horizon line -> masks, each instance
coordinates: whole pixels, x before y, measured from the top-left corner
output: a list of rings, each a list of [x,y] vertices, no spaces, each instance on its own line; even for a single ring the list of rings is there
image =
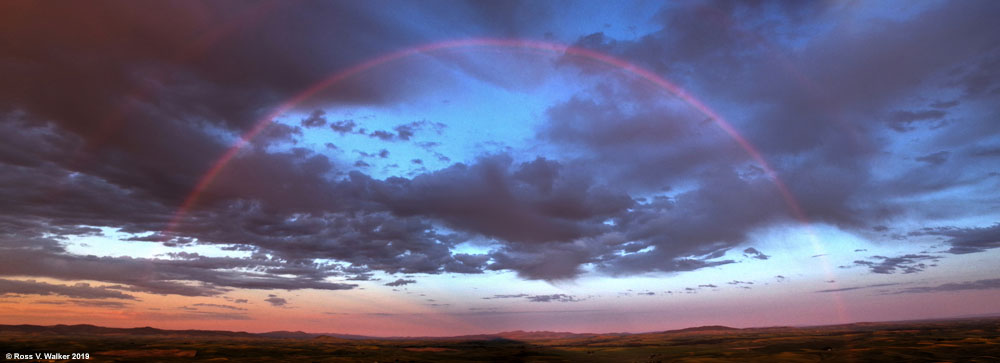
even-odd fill
[[[477,333],[454,335],[393,336],[385,336],[327,332],[313,332],[281,330],[263,331],[258,332],[225,330],[195,329],[167,329],[150,326],[120,327],[104,326],[84,323],[76,324],[60,324],[48,325],[26,324],[0,324],[0,327],[25,326],[41,327],[46,328],[63,326],[67,327],[84,326],[111,329],[153,329],[168,332],[182,332],[186,331],[201,332],[219,332],[241,334],[262,335],[274,333],[301,333],[317,337],[324,336],[335,337],[350,336],[368,339],[411,339],[434,338],[458,338],[472,336],[488,336],[514,332],[535,333],[557,333],[581,335],[637,335],[676,332],[686,330],[710,327],[717,327],[736,330],[747,330],[777,328],[817,328],[843,326],[862,324],[883,324],[896,323],[985,319],[1000,319],[1000,311],[989,313],[954,316],[894,320],[858,321],[843,323],[808,325],[780,325],[737,327],[718,324],[701,325],[675,329],[635,332],[584,332],[541,330],[510,330],[488,333]],[[265,336],[261,338],[271,338]]]

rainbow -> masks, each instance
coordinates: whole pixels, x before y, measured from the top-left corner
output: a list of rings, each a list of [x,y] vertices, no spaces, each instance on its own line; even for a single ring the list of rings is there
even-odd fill
[[[270,125],[276,118],[289,111],[316,94],[333,85],[350,77],[384,64],[414,55],[448,49],[468,47],[490,47],[513,48],[548,51],[586,58],[616,67],[622,70],[635,75],[667,91],[690,105],[713,121],[758,163],[776,186],[784,201],[796,219],[804,222],[808,221],[801,207],[788,188],[769,163],[765,160],[760,151],[736,130],[728,121],[685,90],[653,72],[614,56],[588,49],[556,43],[531,40],[482,38],[438,42],[407,48],[379,56],[334,73],[302,91],[280,105],[273,111],[257,122],[236,141],[209,169],[200,179],[192,191],[184,200],[171,226],[179,222],[175,219],[182,216],[196,204],[201,194],[236,155],[246,145]]]
[[[821,254],[824,250],[812,228],[809,221],[800,204],[772,166],[766,161],[761,152],[720,115],[691,94],[677,85],[649,70],[617,57],[589,49],[552,42],[520,39],[488,38],[473,38],[437,42],[406,48],[378,56],[333,73],[290,98],[254,124],[252,128],[244,133],[205,173],[186,197],[169,223],[165,232],[174,231],[184,217],[197,203],[201,195],[239,151],[283,114],[290,111],[314,95],[348,78],[376,67],[415,55],[450,49],[484,47],[552,52],[584,58],[608,65],[639,77],[682,100],[711,120],[739,145],[764,171],[777,189],[793,217],[806,227],[813,247]],[[841,320],[847,321],[843,304],[837,296]],[[833,275],[824,257],[824,266],[828,276]]]

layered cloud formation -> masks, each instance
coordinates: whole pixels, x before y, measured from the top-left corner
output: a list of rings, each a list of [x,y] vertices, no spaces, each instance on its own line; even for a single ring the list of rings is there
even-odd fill
[[[104,282],[116,288],[0,280],[0,292],[129,300],[128,291],[210,297],[236,289],[351,289],[372,274],[473,274],[511,270],[524,279],[567,280],[592,272],[614,276],[689,271],[738,262],[725,256],[730,249],[762,262],[781,251],[759,251],[749,237],[760,229],[806,223],[825,223],[876,242],[905,246],[921,239],[941,239],[943,251],[872,257],[855,263],[879,274],[921,272],[934,259],[1000,248],[997,220],[1000,132],[995,106],[1000,95],[1000,48],[993,21],[1000,12],[996,2],[889,4],[859,8],[847,4],[698,2],[664,6],[630,35],[571,26],[556,27],[558,3],[394,2],[392,7],[356,2],[170,2],[147,4],[101,1],[85,3],[14,2],[0,5],[0,201],[0,275]],[[540,87],[526,74],[497,75],[489,57],[444,52],[424,55],[432,61],[399,62],[337,83],[297,105],[294,121],[279,120],[237,152],[189,208],[181,208],[211,167],[241,135],[282,104],[329,75],[398,49],[445,40],[478,37],[549,39],[614,56],[668,78],[716,109],[767,159],[796,202],[790,206],[768,171],[701,112],[620,70],[566,54],[545,54],[524,62],[574,81],[571,93],[542,99],[544,110],[531,124],[530,150],[498,147],[487,152],[449,152],[448,124],[435,120],[399,121],[391,128],[370,127],[363,118],[335,119],[333,109],[349,107],[390,108],[445,88],[439,79],[470,81],[518,94]],[[209,246],[247,253],[248,257],[216,257],[178,252],[162,258],[91,256],[69,253],[66,244],[79,237],[103,235],[107,231],[168,247]],[[302,146],[315,130],[366,137],[373,147],[353,153],[334,139],[321,149]],[[425,149],[442,168],[388,148],[400,143]],[[376,162],[412,165],[411,173],[388,173],[375,167]],[[577,301],[570,295],[523,295],[532,302]],[[469,114],[469,124],[505,116]],[[468,244],[488,246],[487,251],[461,251]],[[451,73],[442,77],[433,72],[443,63]],[[286,299],[271,295],[269,304],[284,306]],[[384,285],[403,286],[415,280],[399,279]],[[940,285],[942,291],[965,286]]]

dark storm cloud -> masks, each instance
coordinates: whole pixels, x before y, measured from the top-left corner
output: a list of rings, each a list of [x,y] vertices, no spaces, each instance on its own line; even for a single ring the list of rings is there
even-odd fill
[[[704,168],[707,163],[723,160],[734,161],[739,152],[735,144],[730,143],[710,124],[698,123],[703,117],[677,105],[660,105],[646,94],[662,94],[657,92],[640,88],[621,90],[610,87],[599,87],[595,95],[588,97],[576,96],[547,110],[548,123],[540,130],[539,137],[544,140],[584,154],[588,162],[598,162],[613,181],[630,183],[645,187],[659,187]]]
[[[17,96],[3,98],[21,100],[32,107],[59,102],[45,113],[70,118],[109,116],[102,107],[114,108],[118,96],[131,96],[146,102],[152,97],[177,104],[188,103],[199,106],[187,108],[211,122],[223,122],[241,129],[260,116],[261,106],[281,101],[337,70],[399,46],[419,41],[415,33],[407,31],[391,19],[375,16],[373,9],[349,2],[312,3],[267,1],[250,4],[236,1],[190,2],[144,6],[114,1],[96,1],[85,6],[74,4],[6,4],[3,13],[4,54],[11,60],[5,90],[21,90]],[[346,80],[332,89],[329,98],[347,101],[377,101],[385,99],[391,87],[380,89],[377,83]],[[369,34],[381,34],[377,42]],[[40,18],[50,19],[46,22],[31,21]]]
[[[811,150],[813,161],[804,165],[824,165],[858,183],[867,180],[863,160],[873,154],[874,141],[862,128],[869,119],[892,113],[892,103],[921,87],[920,81],[946,72],[995,48],[995,35],[990,32],[990,15],[996,12],[995,5],[988,2],[969,2],[959,6],[936,7],[903,21],[893,21],[858,30],[872,35],[855,36],[837,28],[809,39],[796,39],[806,46],[797,50],[781,50],[784,34],[794,34],[797,27],[807,27],[827,14],[845,10],[818,3],[765,6],[724,2],[705,2],[667,8],[658,17],[664,25],[662,30],[633,41],[617,41],[610,39],[581,38],[581,45],[615,53],[660,71],[673,81],[687,81],[690,67],[707,70],[695,73],[699,86],[707,88],[704,93],[719,97],[726,95],[735,102],[766,102],[772,106],[753,116],[753,128],[748,130],[750,140],[773,158],[783,153],[802,153]],[[888,119],[904,124],[944,116],[941,110],[921,111],[901,111]],[[757,16],[769,10],[787,17],[779,24],[755,22]],[[808,170],[810,177],[823,170]],[[818,204],[817,209],[830,209]],[[822,85],[818,90],[811,84]],[[803,77],[812,81],[803,83]]]
[[[16,165],[47,160],[71,171],[89,174],[127,190],[132,189],[171,205],[177,205],[226,146],[206,125],[239,135],[276,105],[333,72],[397,48],[426,41],[391,18],[375,14],[381,9],[350,2],[311,3],[267,1],[252,4],[234,1],[176,3],[149,6],[111,1],[99,1],[89,4],[4,4],[1,13],[0,50],[4,83],[0,90],[0,111],[5,117],[17,112],[20,122],[12,140],[31,135],[46,139],[42,145],[59,143],[59,149],[22,149]],[[381,70],[365,79],[346,80],[312,99],[313,103],[384,102],[402,88],[377,80],[405,70],[404,65]],[[465,5],[433,4],[422,7],[409,7],[406,11],[454,16],[452,11],[434,11],[434,5],[467,10]],[[269,127],[260,142],[295,135],[278,125]],[[321,124],[318,111],[304,121],[309,127]],[[331,127],[353,129],[335,121]],[[4,120],[4,128],[16,121]],[[2,157],[9,150],[0,147]]]
[[[226,146],[204,129],[208,124],[239,135],[270,108],[329,73],[396,46],[415,41],[405,32],[382,32],[394,28],[393,22],[381,24],[364,9],[349,3],[318,3],[308,7],[290,3],[193,2],[148,6],[110,1],[98,1],[85,6],[74,4],[4,4],[0,42],[5,66],[0,76],[6,80],[0,90],[0,111],[23,113],[27,129],[51,129],[59,139],[48,137],[50,142],[72,143],[61,150],[63,154],[39,153],[64,168],[96,176],[109,183],[176,205]],[[346,81],[317,99],[340,102],[379,101],[389,95],[375,89],[377,82]],[[354,51],[337,53],[334,47],[320,47],[319,42],[333,41]],[[290,135],[277,126],[266,129],[264,138],[277,130],[276,138]],[[386,34],[386,39],[374,42],[359,34]],[[309,57],[289,57],[285,55],[306,53]],[[46,22],[31,21],[44,17]]]
[[[391,178],[383,182],[367,179],[358,179],[368,183],[373,192],[374,199],[388,206],[395,214],[403,216],[419,215],[443,220],[451,227],[468,230],[514,242],[533,242],[566,241],[594,234],[602,230],[588,222],[597,222],[621,212],[633,204],[627,195],[567,175],[554,181],[549,178],[518,177],[519,173],[538,163],[557,167],[558,163],[541,158],[529,163],[514,164],[508,155],[481,158],[473,165],[457,164],[445,169],[417,176],[412,179]],[[558,183],[555,189],[547,189],[552,182]]]
[[[265,245],[271,253],[290,253],[294,259],[317,258],[334,254],[372,268],[412,272],[435,272],[449,262],[448,246],[435,243],[426,223],[416,218],[395,218],[387,214],[330,215],[332,205],[357,211],[359,201],[344,194],[353,194],[351,183],[335,185],[323,176],[331,170],[327,158],[298,149],[287,152],[270,153],[253,148],[235,159],[216,179],[219,186],[206,189],[199,198],[202,206],[184,216],[172,231],[128,239],[173,243],[190,240],[196,235],[201,243],[220,243],[227,247],[249,243],[255,249]],[[49,238],[29,238],[46,234],[69,235],[90,233],[80,225],[108,226],[130,234],[164,230],[175,212],[173,207],[145,197],[143,193],[88,174],[69,172],[49,164],[35,169],[0,164],[9,171],[2,174],[5,188],[0,191],[5,197],[3,241],[5,247],[37,247],[61,253],[60,241]],[[316,273],[327,274],[311,265],[293,272],[309,280]],[[85,264],[85,260],[70,256],[49,254],[51,258]],[[370,239],[388,242],[400,240],[395,246],[370,244]],[[258,280],[262,287],[273,283],[286,284],[273,279]],[[379,245],[392,255],[378,256]],[[131,264],[130,260],[108,259],[114,263]],[[266,266],[267,271],[279,274],[280,268]],[[258,265],[261,260],[244,262],[248,267]],[[56,278],[72,278],[72,274],[66,273]],[[455,262],[456,269],[469,264]],[[408,248],[417,252],[404,256]],[[336,289],[348,286],[325,285]],[[48,183],[31,182],[43,179]]]
[[[649,251],[630,254],[607,260],[603,268],[621,273],[645,271],[686,271],[732,263],[732,260],[718,260],[727,250],[745,242],[746,234],[754,228],[788,217],[788,213],[772,183],[764,178],[744,179],[732,171],[719,170],[700,174],[700,181],[704,187],[680,194],[662,205],[655,202],[638,206],[630,213],[618,220],[616,226],[625,232],[625,239],[643,241],[654,248]],[[754,205],[761,208],[732,208],[733,205]]]
[[[72,285],[67,285],[51,284],[43,282],[37,282],[33,280],[14,280],[0,279],[0,295],[8,294],[29,295],[57,295],[80,299],[104,299],[108,298],[119,299],[135,300],[135,297],[106,287],[92,287],[86,283],[79,283]]]
[[[3,4],[0,13],[0,76],[6,80],[0,88],[0,194],[5,202],[0,215],[0,247],[4,247],[2,274],[51,277],[65,280],[88,279],[121,284],[134,291],[195,296],[216,295],[232,288],[347,289],[354,285],[323,282],[323,278],[341,276],[340,268],[363,274],[371,269],[394,272],[481,272],[485,258],[466,254],[453,259],[446,244],[436,243],[432,226],[419,217],[397,219],[348,183],[337,185],[331,178],[339,173],[332,160],[305,149],[274,151],[269,146],[296,140],[303,132],[296,126],[271,124],[226,166],[185,215],[175,217],[177,209],[215,159],[229,146],[218,134],[240,135],[278,104],[335,71],[399,47],[426,42],[391,18],[375,14],[381,8],[346,2],[290,3],[195,2],[146,6],[109,1],[86,4]],[[276,257],[243,259],[180,258],[165,260],[75,256],[63,250],[64,238],[83,234],[85,226],[106,227],[133,234],[125,240],[152,241],[170,246],[196,243],[240,244]],[[337,84],[309,100],[308,106],[336,103],[381,103],[397,97],[401,88],[385,82],[407,71],[405,64]],[[440,132],[443,124],[421,121],[399,125],[390,135],[406,141],[422,130]],[[471,9],[465,4],[437,4],[450,10],[436,12],[459,20]],[[321,109],[301,120],[302,127],[315,128],[328,123]],[[328,122],[335,133],[357,132],[353,119]],[[317,258],[346,259],[351,266],[325,266],[312,261]],[[400,3],[407,11],[435,13],[433,6],[415,7]],[[249,269],[260,273],[247,275],[233,269]]]

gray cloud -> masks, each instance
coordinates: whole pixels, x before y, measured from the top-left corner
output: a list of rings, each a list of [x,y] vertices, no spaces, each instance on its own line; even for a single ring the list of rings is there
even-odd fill
[[[881,274],[892,274],[898,271],[907,274],[921,272],[929,266],[922,262],[928,260],[936,262],[941,256],[910,254],[895,257],[877,256],[872,256],[870,260],[855,260],[854,264],[868,267],[871,272]]]
[[[300,121],[301,126],[307,128],[317,128],[326,126],[327,120],[325,116],[326,112],[322,110],[314,110],[308,117]]]
[[[354,128],[358,125],[352,120],[338,120],[340,121],[331,122],[330,126],[332,130],[342,135],[346,133],[350,133],[354,131]]]
[[[70,303],[78,306],[89,307],[106,308],[113,309],[122,309],[126,307],[131,304],[118,301],[112,301],[90,300],[74,300],[72,299],[67,301]]]
[[[398,286],[402,286],[404,285],[416,283],[416,280],[401,279],[397,279],[397,280],[384,284],[386,286],[394,286],[392,287]]]
[[[194,306],[216,308],[231,310],[232,310],[244,311],[248,309],[229,305],[218,304],[204,303],[196,303],[192,305]]]
[[[71,298],[86,299],[118,299],[137,300],[134,296],[126,294],[116,290],[105,287],[93,287],[86,283],[79,283],[72,285],[64,285],[52,284],[30,280],[16,280],[0,279],[0,295],[7,294],[34,295],[59,295]]]
[[[527,297],[530,295],[526,294],[502,294],[500,295],[495,295],[491,297],[485,297],[482,299],[499,299],[514,298],[518,298]]]
[[[933,165],[939,165],[945,163],[950,155],[950,151],[940,151],[922,156],[915,158],[915,160],[927,163]]]
[[[770,256],[766,255],[759,251],[754,248],[751,247],[746,249],[743,252],[745,257],[748,257],[761,260],[767,260]]]
[[[531,296],[527,297],[529,302],[574,302],[581,301],[573,296],[562,294],[553,294],[551,295],[539,295]]]
[[[938,89],[935,85],[949,84],[956,70],[971,62],[985,86],[976,88],[980,98],[995,82],[988,65],[997,50],[986,13],[997,13],[996,4],[967,3],[962,6],[930,7],[907,20],[893,20],[863,29],[864,37],[839,29],[792,41],[780,34],[814,34],[805,28],[828,13],[843,10],[828,4],[788,4],[765,6],[719,2],[702,2],[670,7],[657,16],[664,29],[632,40],[615,39],[600,33],[579,38],[579,46],[615,54],[650,68],[683,87],[696,87],[701,97],[744,105],[769,104],[748,113],[742,111],[733,126],[766,155],[808,218],[855,230],[908,210],[901,204],[867,202],[898,197],[921,198],[923,194],[977,182],[962,175],[987,166],[956,158],[958,151],[940,152],[984,143],[999,130],[985,118],[973,117],[970,128],[952,126],[947,119],[963,105],[978,100],[971,97],[932,105],[933,110],[902,104],[902,100]],[[698,168],[731,169],[746,182],[754,174],[740,172],[749,158],[737,149],[718,149],[728,141],[703,126],[703,116],[672,107],[669,102],[644,99],[642,86],[601,78],[607,85],[549,109],[550,124],[540,132],[540,137],[580,152],[587,163],[600,165],[601,174],[624,175],[615,179],[660,186],[692,180],[718,197],[698,201],[690,211],[737,205],[765,205],[755,217],[731,220],[725,213],[713,213],[718,224],[698,229],[733,236],[722,241],[739,241],[741,233],[776,220],[793,220],[783,205],[766,203],[781,199],[764,188],[735,188],[742,193],[728,193],[734,184],[721,183],[697,173]],[[947,160],[951,174],[922,170],[899,171],[895,178],[880,181],[870,178],[871,162],[886,162],[882,134],[919,129],[935,131],[934,147],[917,160],[941,166]],[[781,13],[782,24],[764,27],[754,17],[773,10]],[[565,63],[578,66],[585,74],[600,78],[600,70],[585,64],[575,64],[568,56]],[[948,210],[949,217],[990,211]],[[720,238],[706,238],[693,245],[707,246]],[[789,41],[806,45],[795,49],[783,48]],[[884,128],[872,127],[872,119],[884,121]],[[694,25],[691,19],[715,19]],[[684,224],[669,224],[671,233]],[[938,218],[948,218],[939,210],[932,213]],[[969,89],[969,82],[951,85]],[[878,271],[889,271],[892,260]],[[761,199],[750,201],[755,193]]]
[[[218,258],[198,257],[185,260],[169,260],[83,256],[34,250],[6,250],[0,257],[0,275],[15,276],[42,276],[67,280],[95,280],[129,285],[120,289],[161,294],[174,294],[190,296],[208,296],[221,294],[231,288],[270,289],[276,288],[289,289],[311,288],[332,290],[349,289],[356,285],[325,282],[320,279],[337,273],[330,270],[336,267],[324,268],[306,264],[289,264],[285,261],[260,258]],[[264,267],[262,274],[249,274],[235,269],[246,267]],[[284,273],[295,273],[297,278],[279,277]],[[194,286],[180,281],[195,281]]]
[[[276,295],[270,294],[268,298],[263,301],[267,302],[273,306],[277,307],[281,307],[287,305],[287,300],[283,298],[277,297]]]
[[[948,237],[947,243],[952,246],[947,252],[955,254],[964,254],[982,252],[995,248],[1000,248],[1000,223],[988,227],[970,228],[942,227],[944,228],[928,228],[914,233],[914,235],[934,235]]]
[[[888,119],[889,125],[893,130],[900,132],[910,131],[915,129],[914,123],[938,120],[942,118],[946,115],[946,112],[939,110],[904,111],[896,111],[891,114]]]
[[[496,295],[489,297],[485,297],[482,299],[503,299],[522,298],[529,302],[574,302],[583,301],[574,296],[565,294],[534,295],[525,294],[507,294],[503,295]]]
[[[1000,289],[1000,279],[986,279],[981,280],[951,283],[947,283],[935,286],[906,288],[899,291],[896,293],[922,293],[945,292],[972,290],[979,290]]]
[[[879,284],[875,284],[860,286],[842,288],[832,289],[827,289],[815,291],[817,293],[825,293],[838,292],[858,290],[863,289],[867,289],[879,287],[884,287],[900,285],[899,283],[881,283]]]

